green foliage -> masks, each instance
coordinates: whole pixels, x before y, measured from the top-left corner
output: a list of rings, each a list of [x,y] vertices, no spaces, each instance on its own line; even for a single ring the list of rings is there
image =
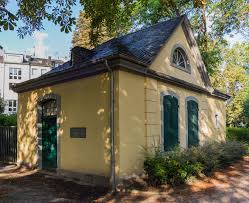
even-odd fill
[[[10,115],[0,114],[0,126],[16,126],[17,124],[17,115],[13,114],[14,115]]]
[[[247,127],[249,128],[249,91],[248,91],[245,97],[244,103],[243,106],[242,118]]]
[[[1,115],[4,111],[5,107],[5,102],[3,98],[1,96],[0,98],[0,113]]]
[[[86,17],[91,19],[90,29],[91,27],[90,36],[90,42],[91,44],[95,44],[101,36],[101,34],[103,27],[107,28],[107,32],[112,34],[114,35],[118,35],[118,33],[123,33],[128,30],[131,27],[132,23],[132,13],[135,5],[134,1],[130,0],[107,0],[103,1],[97,0],[80,0],[80,2],[83,6]]]
[[[231,0],[221,0],[219,1],[213,0],[139,0],[135,1],[131,0],[80,0],[86,18],[90,19],[90,30],[89,34],[90,44],[94,45],[98,44],[99,40],[102,36],[103,28],[112,36],[116,36],[127,32],[139,25],[139,27],[153,24],[166,19],[185,14],[190,18],[194,30],[197,35],[198,42],[201,49],[206,66],[210,70],[219,63],[220,53],[218,48],[223,40],[225,35],[236,33],[236,32],[248,35],[249,15],[249,6],[247,2],[243,0],[229,1]],[[10,2],[7,0],[0,0],[0,31],[5,30],[12,30],[16,28],[20,37],[24,37],[26,34],[30,34],[34,31],[43,29],[42,25],[44,20],[48,20],[60,26],[62,32],[68,33],[72,30],[72,26],[76,24],[76,20],[73,16],[72,7],[76,5],[77,0],[44,0],[40,1],[28,0],[16,0],[18,7],[15,13],[10,11]]]
[[[148,176],[148,179],[150,183],[155,185],[168,184],[174,185],[181,184],[185,182],[192,176],[198,177],[201,173],[202,174],[208,175],[216,169],[225,167],[238,160],[244,156],[247,152],[247,146],[239,142],[233,141],[226,141],[228,142],[217,143],[219,142],[207,143],[202,146],[194,147],[187,149],[176,149],[172,151],[168,152],[163,152],[157,151],[153,154],[147,156],[144,162],[144,169]]]
[[[237,43],[232,47],[231,48],[227,47],[223,53],[224,53],[224,61],[229,64],[234,64],[249,70],[249,43],[247,42],[243,42],[241,43]]]
[[[76,0],[44,0],[40,1],[28,0],[16,0],[15,2],[11,2],[7,0],[0,0],[0,32],[4,30],[13,30],[17,28],[18,35],[22,38],[28,34],[32,34],[35,30],[39,30],[43,29],[43,21],[46,20],[52,21],[55,25],[59,25],[62,32],[68,33],[68,32],[72,31],[72,27],[76,22],[75,18],[71,15],[73,14],[72,9],[76,2]],[[11,11],[11,5],[9,4],[14,4],[16,1],[18,8],[16,12]]]
[[[249,43],[236,43],[233,47],[224,49],[224,55],[223,57],[226,63],[223,64],[223,69],[217,69],[213,75],[211,76],[211,80],[214,87],[219,89],[231,95],[233,97],[227,103],[227,126],[240,126],[242,125],[249,126],[249,107],[248,103],[249,99],[249,76],[247,71],[248,63],[247,59],[249,54]]]
[[[243,142],[249,144],[249,128],[243,128],[230,127],[226,129],[228,130],[227,131],[226,135],[228,140],[237,141]]]
[[[91,49],[95,47],[100,44],[101,44],[110,39],[113,37],[109,32],[108,34],[106,27],[102,26],[101,30],[99,30],[99,35],[98,40],[93,42],[90,38],[91,32],[91,18],[87,18],[84,12],[82,11],[81,11],[76,24],[76,28],[73,34],[73,38],[72,43],[74,47],[77,46],[83,47],[89,49]]]

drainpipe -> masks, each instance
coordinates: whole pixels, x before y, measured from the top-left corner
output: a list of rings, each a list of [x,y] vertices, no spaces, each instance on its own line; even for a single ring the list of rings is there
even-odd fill
[[[109,65],[107,60],[105,60],[105,66],[107,67],[110,77],[110,128],[111,148],[111,159],[110,176],[111,177],[110,180],[113,194],[114,193],[116,192],[116,180],[115,163],[115,144],[114,127],[114,90],[114,73],[110,66]]]

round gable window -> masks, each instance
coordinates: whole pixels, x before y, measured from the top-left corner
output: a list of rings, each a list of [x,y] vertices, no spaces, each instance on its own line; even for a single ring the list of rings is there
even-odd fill
[[[173,50],[172,57],[172,65],[182,70],[184,70],[188,72],[190,72],[190,65],[188,59],[188,58],[185,51],[181,47],[177,47]]]

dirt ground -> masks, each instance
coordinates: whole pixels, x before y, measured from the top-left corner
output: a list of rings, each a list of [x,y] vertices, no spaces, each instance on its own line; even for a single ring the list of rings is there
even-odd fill
[[[41,173],[36,170],[31,171],[23,168],[18,168],[13,165],[11,166],[4,166],[0,167],[0,202],[37,202],[91,202],[96,199],[103,195],[107,194],[108,190],[107,188],[99,187],[93,187],[81,185],[71,181],[54,177],[54,176]]]
[[[149,188],[145,191],[132,190],[131,192],[120,192],[115,195],[108,194],[107,188],[85,186],[77,184],[73,182],[60,179],[35,171],[36,170],[30,171],[13,166],[3,167],[0,166],[0,202],[95,202],[99,203],[106,202],[112,203],[117,202],[141,202],[145,203],[164,202],[194,202],[198,203],[213,202],[235,203],[240,202],[249,202],[249,157],[245,157],[243,160],[232,166],[220,171],[215,172],[212,177],[201,180],[195,181],[184,186],[172,188],[172,187],[165,186],[158,189],[154,188]]]

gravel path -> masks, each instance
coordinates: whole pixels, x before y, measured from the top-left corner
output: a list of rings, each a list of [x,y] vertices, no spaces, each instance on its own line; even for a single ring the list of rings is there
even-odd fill
[[[143,192],[139,191],[133,191],[130,193],[120,193],[114,197],[106,196],[100,199],[99,198],[99,202],[139,202],[143,203],[170,202],[180,202],[185,203],[189,202],[198,203],[221,203],[249,203],[249,157],[245,157],[243,161],[241,161],[233,166],[220,171],[214,173],[212,177],[199,180],[185,186],[173,188],[167,187],[166,186],[159,189],[151,188],[147,191]]]
[[[159,189],[153,188],[149,188],[148,191],[138,191],[134,190],[128,193],[121,192],[114,196],[109,195],[106,188],[85,186],[68,181],[43,174],[35,170],[29,171],[21,168],[21,169],[13,165],[8,167],[0,165],[0,202],[110,202],[108,203],[117,202],[138,202],[145,203],[168,202],[194,202],[198,203],[215,202],[230,203],[249,202],[249,157],[245,157],[244,159],[231,167],[215,172],[212,177],[199,180],[184,186],[174,188],[165,186]]]
[[[56,178],[52,176],[41,173],[35,170],[30,171],[22,168],[18,168],[13,165],[12,166],[2,167],[0,165],[0,202],[22,202],[45,202],[91,202],[101,196],[107,193],[107,189],[102,187],[94,187],[81,185],[74,182]]]

